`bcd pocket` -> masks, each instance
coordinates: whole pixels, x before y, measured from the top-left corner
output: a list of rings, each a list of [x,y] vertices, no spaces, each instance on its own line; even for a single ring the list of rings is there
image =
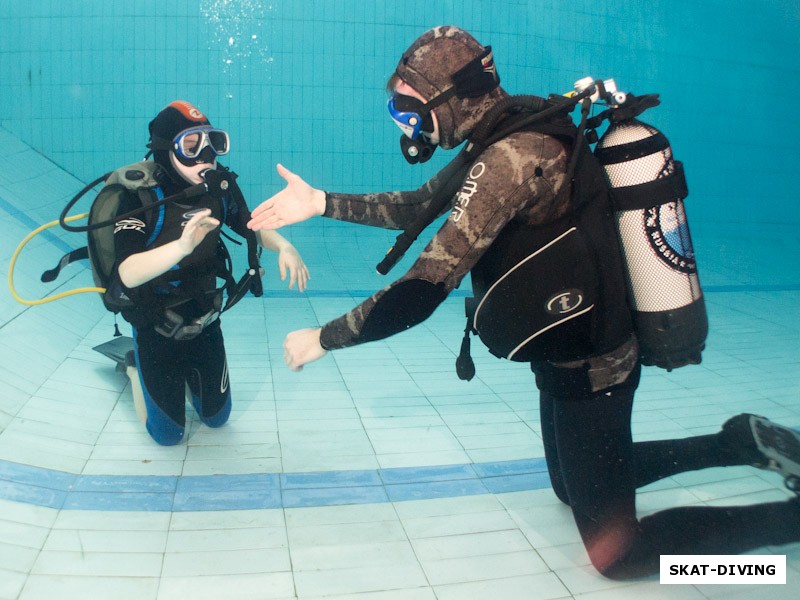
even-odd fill
[[[593,312],[597,294],[597,274],[592,256],[583,238],[574,226],[544,244],[534,246],[534,250],[515,258],[507,251],[511,248],[520,248],[519,243],[501,244],[488,252],[500,252],[500,257],[489,258],[473,272],[473,285],[476,294],[472,327],[493,355],[515,361],[528,362],[535,360],[563,361],[586,355],[591,349]],[[486,272],[487,265],[494,265],[495,274]]]

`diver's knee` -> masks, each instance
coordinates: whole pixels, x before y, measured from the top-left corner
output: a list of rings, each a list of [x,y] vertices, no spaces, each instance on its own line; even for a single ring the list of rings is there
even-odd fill
[[[593,565],[600,575],[611,580],[620,581],[631,579],[633,577],[627,568],[623,565],[621,561],[617,561],[610,563],[606,563],[602,561],[591,560]]]
[[[226,424],[229,419],[231,411],[231,402],[229,401],[223,406],[221,410],[211,417],[204,416],[200,416],[201,421],[207,426],[211,428],[219,428]]]
[[[179,444],[183,440],[185,432],[185,427],[177,425],[176,423],[163,421],[155,423],[153,419],[148,419],[146,425],[146,429],[154,441],[163,446],[171,446]]]
[[[593,566],[602,576],[612,580],[622,581],[647,574],[652,568],[652,552],[648,552],[641,544],[642,540],[637,528],[620,522],[609,521],[605,527],[597,528],[593,525],[588,527],[583,523],[584,527],[578,522],[586,551]],[[657,563],[655,567],[657,572]]]

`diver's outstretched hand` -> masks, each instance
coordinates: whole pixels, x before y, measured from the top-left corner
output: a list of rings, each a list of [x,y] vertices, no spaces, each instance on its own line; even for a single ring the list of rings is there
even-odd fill
[[[301,371],[304,365],[319,359],[326,355],[327,351],[321,346],[320,340],[321,328],[310,328],[290,332],[286,337],[284,343],[284,357],[286,365],[293,371]]]
[[[278,174],[286,180],[287,184],[284,189],[262,203],[252,211],[251,218],[247,225],[251,230],[274,229],[300,222],[315,216],[322,215],[325,210],[325,195],[324,191],[313,188],[300,177],[287,169],[279,163],[277,167]]]

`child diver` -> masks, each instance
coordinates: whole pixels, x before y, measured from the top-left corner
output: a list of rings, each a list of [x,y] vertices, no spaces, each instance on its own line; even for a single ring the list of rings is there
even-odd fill
[[[114,278],[122,296],[130,299],[131,307],[120,311],[133,328],[134,350],[125,358],[138,412],[152,438],[161,445],[178,445],[185,435],[186,387],[201,421],[209,427],[220,427],[228,421],[232,403],[225,349],[219,318],[222,304],[222,290],[217,288],[216,279],[230,273],[220,255],[220,226],[222,222],[244,237],[248,234],[246,224],[250,216],[243,201],[235,203],[232,192],[220,197],[207,193],[164,204],[157,208],[125,219],[123,215],[143,206],[139,193],[127,189],[119,203],[113,236],[116,259]],[[205,115],[187,101],[174,101],[166,107],[148,124],[154,161],[138,165],[152,167],[152,177],[157,186],[153,189],[159,198],[175,195],[215,174],[229,175],[222,187],[233,191],[237,182],[223,166],[218,172],[217,156],[227,154],[230,147],[228,132],[213,128]],[[290,289],[297,283],[299,293],[305,290],[309,277],[308,269],[292,244],[276,232],[259,232],[256,238],[261,246],[277,252],[281,278],[285,280],[288,269]],[[128,179],[147,177],[135,169],[125,172]]]

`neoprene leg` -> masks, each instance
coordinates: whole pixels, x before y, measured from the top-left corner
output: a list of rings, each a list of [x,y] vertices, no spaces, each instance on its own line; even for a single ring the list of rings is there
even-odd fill
[[[221,328],[218,321],[207,328],[196,338],[190,342],[192,346],[186,376],[192,396],[192,403],[202,422],[210,427],[220,427],[226,423],[230,415],[232,404],[226,356]]]
[[[584,400],[554,400],[553,405],[553,420],[558,459],[564,486],[574,518],[592,563],[602,573],[619,561],[640,536],[635,507],[635,480],[630,425],[630,414],[634,388],[621,388],[606,394],[599,394]]]
[[[548,472],[552,488],[557,497],[564,503],[568,505],[569,501],[567,493],[565,488],[561,471],[561,466],[559,461],[554,428],[554,400],[552,396],[543,390],[540,394],[540,420],[543,444]]]
[[[180,343],[164,337],[149,328],[141,330],[133,330],[135,356],[147,413],[146,427],[152,438],[161,445],[174,445],[180,443],[183,438],[185,429],[185,383],[181,366],[183,359],[180,353]]]
[[[780,545],[800,541],[800,502],[796,499],[787,501],[758,504],[746,506],[714,507],[698,506],[669,509],[656,513],[641,520],[643,548],[633,547],[627,556],[607,570],[605,575],[617,579],[621,579],[658,573],[660,554],[700,554],[719,555],[738,554],[762,547]]]
[[[800,541],[800,501],[792,501],[737,507],[684,507],[665,510],[637,521],[635,505],[635,491],[638,469],[634,462],[634,451],[630,433],[630,418],[634,389],[625,387],[582,401],[555,401],[553,414],[559,462],[573,515],[592,563],[604,575],[618,580],[657,574],[661,554],[735,554],[765,546]]]
[[[680,439],[640,442],[635,444],[636,470],[637,487],[641,487],[658,480],[679,473],[707,468],[750,464],[733,450],[722,443],[719,433]]]

